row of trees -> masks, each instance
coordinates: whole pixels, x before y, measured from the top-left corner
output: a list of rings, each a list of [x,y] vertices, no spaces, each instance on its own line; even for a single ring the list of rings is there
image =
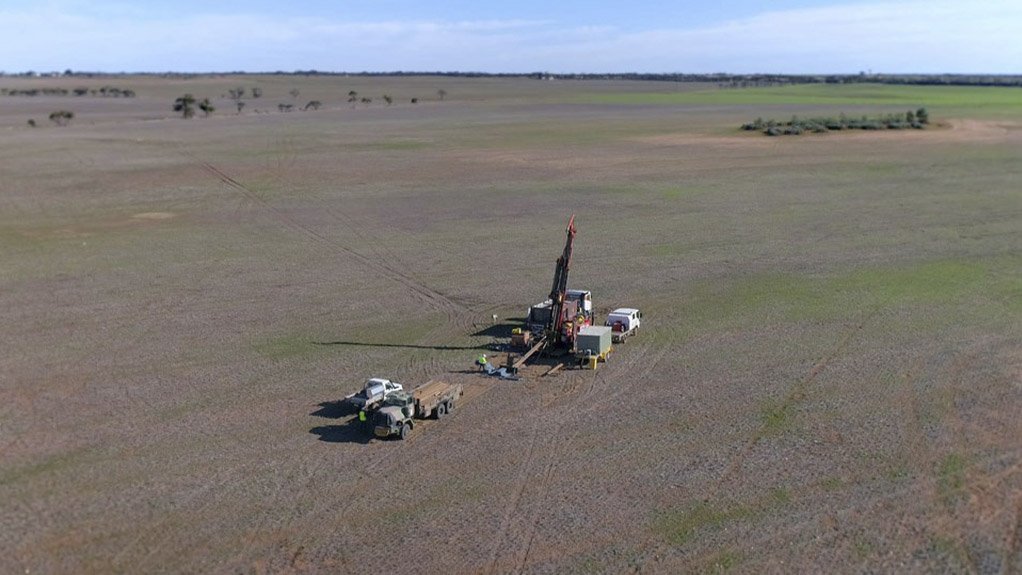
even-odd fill
[[[821,117],[801,118],[794,116],[787,122],[757,118],[754,122],[743,124],[741,128],[748,131],[760,131],[768,136],[791,135],[800,135],[807,132],[822,133],[851,129],[872,130],[895,129],[924,129],[930,122],[928,111],[923,107],[916,110],[910,110],[903,114],[895,113],[871,117],[864,115],[857,118],[850,118],[843,113],[838,117]]]
[[[124,89],[111,86],[104,86],[97,89],[92,89],[84,87],[79,87],[69,90],[65,88],[43,88],[21,89],[10,89],[6,88],[0,89],[0,95],[33,97],[38,95],[51,96],[67,96],[71,95],[79,97],[88,95],[102,97],[120,97],[131,98],[136,97],[135,91],[130,89]]]
[[[207,117],[215,111],[215,107],[207,97],[199,101],[191,94],[185,94],[174,101],[173,110],[182,114],[183,118],[193,118],[197,107]],[[241,113],[247,102],[243,100],[248,90],[242,86],[228,90],[228,97],[235,102],[237,113]],[[359,103],[368,105],[372,103],[373,98],[365,96],[360,96],[357,91],[351,90],[348,94],[348,102],[354,107]],[[310,100],[301,110],[319,110],[323,104],[318,100]],[[278,103],[278,111],[283,113],[290,112],[296,109],[294,103]],[[263,95],[261,88],[252,88],[251,92],[252,98],[259,98]],[[383,94],[382,98],[387,106],[393,105],[394,99],[388,94]],[[438,98],[442,101],[448,93],[441,88],[437,93]],[[292,89],[289,93],[295,100],[300,94],[299,89]],[[413,104],[417,104],[419,100],[416,96],[409,101]]]

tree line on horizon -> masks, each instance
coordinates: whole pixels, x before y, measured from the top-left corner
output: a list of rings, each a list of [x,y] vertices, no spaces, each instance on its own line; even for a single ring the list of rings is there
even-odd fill
[[[843,84],[870,83],[912,85],[983,86],[1022,87],[1022,74],[909,74],[860,72],[845,74],[788,74],[766,73],[735,74],[731,73],[644,73],[620,72],[596,73],[556,73],[540,71],[524,73],[497,73],[474,71],[363,71],[356,72],[311,70],[251,72],[239,71],[193,73],[179,72],[96,72],[68,70],[42,74],[32,71],[13,73],[0,72],[0,77],[62,77],[113,78],[129,76],[139,76],[169,78],[189,78],[219,76],[330,76],[385,77],[419,76],[473,78],[530,78],[540,80],[622,80],[713,83],[726,87],[798,84]]]
[[[131,89],[124,89],[112,86],[103,86],[100,88],[77,87],[72,89],[62,88],[36,88],[22,89],[0,88],[0,95],[15,96],[23,96],[32,97],[41,95],[46,96],[71,96],[80,97],[88,95],[102,97],[118,97],[131,98],[136,97],[135,91]]]

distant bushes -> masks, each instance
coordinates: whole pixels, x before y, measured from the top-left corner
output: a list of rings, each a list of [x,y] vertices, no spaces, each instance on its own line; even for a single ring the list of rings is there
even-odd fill
[[[53,111],[49,116],[49,119],[58,126],[67,126],[74,117],[74,113],[66,110]]]
[[[0,89],[0,95],[15,96],[33,97],[41,95],[46,96],[71,96],[80,97],[88,95],[103,97],[117,97],[132,98],[136,96],[135,91],[130,89],[124,89],[111,86],[104,86],[97,89],[92,89],[84,87],[78,87],[70,90],[62,88]]]
[[[910,110],[901,114],[887,114],[871,117],[864,115],[857,118],[851,118],[842,113],[839,117],[820,117],[800,118],[794,115],[787,123],[771,119],[765,121],[761,118],[742,125],[740,129],[748,131],[759,131],[769,136],[796,135],[807,133],[824,133],[832,131],[851,130],[924,129],[929,123],[929,116],[926,108],[920,108],[914,111]]]

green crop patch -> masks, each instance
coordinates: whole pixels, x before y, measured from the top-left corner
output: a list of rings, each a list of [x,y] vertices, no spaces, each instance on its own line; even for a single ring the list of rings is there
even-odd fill
[[[326,347],[317,344],[307,334],[290,334],[265,339],[251,344],[252,349],[259,355],[270,360],[280,360],[298,358],[307,358],[325,353]]]
[[[833,492],[834,491],[839,491],[845,487],[845,481],[840,477],[828,477],[820,482],[820,487],[825,491]]]
[[[341,146],[354,151],[408,151],[424,149],[430,146],[428,142],[419,140],[397,139],[392,139],[373,142],[357,143],[353,143]]]
[[[956,453],[950,453],[940,463],[937,470],[938,488],[938,492],[941,499],[944,504],[950,506],[955,502],[962,490],[965,484],[966,461],[962,456]]]
[[[730,285],[722,286],[716,283],[697,284],[690,288],[690,298],[681,312],[692,330],[717,325],[738,325],[769,324],[815,320],[839,320],[860,317],[879,306],[914,305],[942,306],[954,303],[967,296],[1010,304],[1010,295],[1019,289],[1006,281],[991,282],[991,269],[1000,269],[1000,261],[946,260],[898,266],[868,267],[830,276],[766,273],[746,277]],[[677,248],[668,245],[655,247],[656,255],[673,255]]]
[[[734,551],[730,550],[725,550],[712,559],[711,564],[711,572],[716,573],[726,573],[731,571],[741,563],[742,559],[741,555]]]
[[[655,530],[671,544],[678,546],[688,543],[699,530],[718,528],[725,523],[748,515],[748,508],[738,507],[726,510],[716,509],[705,503],[700,503],[689,509],[681,510],[670,510],[662,513],[655,519]]]
[[[883,300],[892,300],[930,302],[945,302],[981,286],[987,273],[987,268],[980,263],[957,260],[947,260],[900,267],[863,269],[833,280],[832,284],[835,291],[856,291],[867,292]]]
[[[717,506],[704,502],[700,502],[692,506],[661,511],[654,516],[653,525],[654,531],[672,545],[679,546],[685,545],[700,533],[715,531],[731,523],[755,520],[783,508],[791,503],[792,499],[789,491],[781,486],[770,490],[766,496],[747,504],[733,504]]]
[[[768,435],[775,435],[780,434],[790,429],[792,425],[792,419],[787,405],[777,405],[771,404],[764,408],[761,413],[761,421],[763,432]]]
[[[0,486],[9,486],[24,481],[31,481],[38,477],[57,474],[77,466],[98,462],[97,451],[91,448],[85,448],[51,455],[35,463],[25,466],[12,468],[0,473]]]
[[[869,84],[839,85],[820,84],[804,84],[777,87],[736,89],[714,89],[686,92],[642,92],[590,94],[578,97],[588,102],[625,105],[733,105],[737,106],[768,105],[843,106],[916,108],[920,106],[1018,114],[1022,112],[1022,89],[1007,87],[941,86],[920,86]]]

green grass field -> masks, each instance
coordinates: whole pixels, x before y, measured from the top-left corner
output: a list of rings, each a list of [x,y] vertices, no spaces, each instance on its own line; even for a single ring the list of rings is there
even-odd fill
[[[712,88],[696,91],[651,90],[643,92],[613,93],[579,96],[578,101],[624,105],[654,104],[661,105],[771,106],[805,106],[815,109],[822,106],[835,108],[862,109],[867,107],[897,112],[926,106],[934,114],[992,117],[1003,116],[1016,117],[1022,114],[1022,88],[938,86],[907,86],[872,84],[854,85],[808,84],[766,88],[721,89]]]

